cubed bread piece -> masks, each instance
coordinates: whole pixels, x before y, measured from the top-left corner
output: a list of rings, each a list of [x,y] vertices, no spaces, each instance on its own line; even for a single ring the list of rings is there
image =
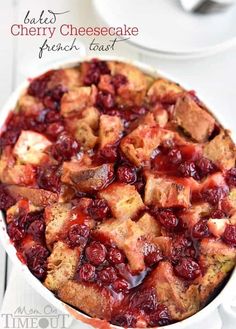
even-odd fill
[[[112,80],[112,76],[108,74],[104,74],[100,76],[100,80],[98,86],[100,90],[106,91],[112,94],[116,93],[115,92],[115,90],[114,85]]]
[[[38,99],[35,97],[25,94],[26,95],[22,95],[19,100],[17,105],[19,109],[20,112],[25,115],[37,115],[44,107],[43,103]]]
[[[157,236],[161,235],[161,227],[158,221],[152,216],[148,213],[144,213],[144,215],[142,215],[136,223],[144,233],[142,234],[145,235],[147,237]]]
[[[229,193],[222,201],[222,205],[231,215],[235,213],[236,211],[236,188],[232,188]]]
[[[154,117],[155,122],[161,127],[164,128],[168,122],[169,117],[168,114],[167,110],[164,109],[159,107],[157,107],[151,110]]]
[[[36,165],[40,163],[42,160],[46,158],[46,154],[44,152],[52,143],[44,136],[41,134],[33,131],[27,130],[29,131],[22,131],[14,147],[13,152],[16,156],[19,161],[24,164],[32,164]]]
[[[185,95],[177,100],[175,107],[174,113],[174,117],[177,125],[184,129],[184,131],[188,133],[195,141],[200,142],[206,142],[213,131],[215,123],[215,119],[205,110],[200,107],[189,95]]]
[[[108,204],[114,217],[120,219],[125,219],[132,218],[137,215],[139,211],[145,208],[141,197],[133,185],[126,184],[120,183],[113,183],[105,189],[103,191],[99,192],[99,196],[107,201]]]
[[[188,228],[190,231],[196,223],[202,218],[206,216],[210,213],[211,209],[211,206],[207,203],[201,202],[192,206],[188,209],[184,209],[180,216],[183,222]]]
[[[67,161],[63,162],[62,169],[61,181],[64,183],[73,185],[73,180],[72,182],[71,177],[78,172],[81,168],[85,168],[85,167],[89,168],[90,167],[92,162],[90,157],[86,154],[82,154],[80,158],[81,159],[74,159],[70,161]]]
[[[62,86],[65,90],[80,86],[82,85],[82,81],[79,68],[77,67],[73,67],[75,68],[67,68],[51,71],[53,72],[50,77],[50,79],[47,85],[47,90],[51,90],[58,86]]]
[[[23,198],[27,199],[32,202],[33,205],[40,207],[45,207],[52,204],[57,202],[58,200],[58,196],[57,194],[43,189],[39,189],[33,188],[14,185],[10,185],[6,187],[10,195],[14,198]]]
[[[160,235],[160,227],[156,220],[153,217],[146,213],[136,222],[135,222],[130,219],[123,219],[119,220],[115,219],[111,219],[99,225],[95,231],[95,236],[100,236],[104,237],[108,239],[124,252],[128,260],[131,271],[135,273],[141,271],[145,268],[144,257],[144,248],[145,242],[149,242],[153,237]]]
[[[0,158],[0,180],[1,182],[6,184],[27,185],[34,185],[36,179],[36,175],[35,168],[30,164],[26,164],[24,165],[12,163],[7,163],[4,158]]]
[[[93,149],[96,144],[98,140],[98,137],[95,135],[93,130],[87,122],[82,119],[78,120],[77,119],[74,135],[76,139],[80,144],[83,148],[84,150]]]
[[[120,118],[116,116],[105,115],[101,115],[100,119],[99,130],[99,145],[100,149],[101,149],[106,146],[110,146],[114,144],[121,138],[123,130],[123,126],[122,122]]]
[[[199,288],[200,298],[202,306],[206,304],[212,296],[217,288],[223,281],[234,267],[236,263],[236,249],[227,245],[221,241],[214,239],[206,238],[201,241],[200,248],[201,255],[200,260],[201,267],[204,269],[204,273],[203,277],[199,279]]]
[[[127,78],[127,82],[119,86],[117,90],[117,102],[128,105],[140,105],[143,103],[146,93],[148,86],[151,82],[151,78],[146,75],[134,66],[125,63],[115,62],[110,61],[108,64],[112,75],[120,74],[125,76]]]
[[[74,165],[63,165],[62,172],[62,176],[61,180],[66,183],[70,183],[76,186],[77,189],[82,192],[91,192],[103,189],[112,181],[114,173],[113,164],[104,164],[100,166],[92,167],[84,167],[80,165],[77,166],[75,162]]]
[[[188,288],[183,281],[175,276],[173,272],[173,267],[168,261],[164,261],[159,263],[149,276],[146,282],[144,282],[144,287],[154,287],[156,291],[158,302],[167,306],[169,312],[172,320],[179,321],[186,318],[190,316],[198,311],[200,307],[199,302],[199,296],[197,287],[194,285],[190,285]]]
[[[111,319],[112,308],[113,306],[114,300],[111,294],[108,289],[100,287],[94,283],[82,283],[70,280],[63,284],[64,285],[59,288],[58,295],[61,300],[73,306],[91,316],[91,317],[109,320]]]
[[[171,237],[165,236],[158,236],[154,238],[153,237],[152,241],[162,252],[165,257],[170,257],[172,252],[172,241],[173,241]]]
[[[168,139],[172,139],[174,137],[174,133],[170,131],[165,130],[157,126],[143,125],[139,125],[138,127],[125,137],[122,140],[120,146],[122,151],[129,160],[136,165],[140,166],[149,164],[152,153],[161,143]]]
[[[79,87],[71,89],[69,92],[64,94],[61,100],[61,114],[66,117],[72,114],[78,114],[82,112],[85,108],[93,106],[95,104],[97,92],[97,88],[94,86],[90,86],[92,87]]]
[[[223,131],[222,132],[204,146],[203,151],[204,156],[209,159],[221,169],[223,170],[228,169],[226,170],[233,168],[231,167],[235,167],[236,155],[236,149],[234,144],[231,138],[228,134],[227,132]]]
[[[147,179],[145,187],[145,194],[144,201],[145,199],[145,204],[149,206],[152,205],[159,207],[184,207],[186,208],[190,206],[190,187],[186,184],[184,179],[178,179],[163,177],[155,177],[155,174],[147,173]]]
[[[46,228],[45,232],[46,242],[50,250],[52,246],[54,242],[55,242],[66,233],[65,230],[66,223],[70,220],[70,211],[72,207],[71,204],[67,203],[59,203],[52,205],[45,208],[45,216]]]
[[[100,115],[99,111],[94,107],[87,107],[81,114],[81,119],[85,122],[94,130],[96,130],[98,128]]]
[[[163,78],[158,78],[150,87],[147,94],[149,98],[150,98],[152,102],[161,101],[167,101],[172,102],[176,101],[177,97],[183,92],[183,89],[177,84],[173,82]]]
[[[73,278],[80,258],[80,252],[79,248],[72,249],[68,247],[68,245],[63,242],[59,241],[54,244],[53,249],[51,254],[47,260],[47,275],[44,284],[48,289],[55,292],[69,280]]]
[[[140,239],[143,235],[143,231],[135,222],[130,219],[125,219],[119,220],[115,219],[111,219],[98,226],[98,227],[95,231],[95,235],[104,237],[112,242],[116,244],[116,246],[122,250],[125,254],[128,260],[130,268],[134,273],[142,271],[145,267],[143,251],[143,241]]]

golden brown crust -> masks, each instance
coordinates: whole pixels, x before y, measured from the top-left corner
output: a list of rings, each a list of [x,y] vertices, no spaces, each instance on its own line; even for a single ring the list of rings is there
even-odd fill
[[[174,115],[177,125],[184,129],[195,141],[200,142],[206,142],[208,138],[212,133],[214,128],[215,120],[210,114],[203,109],[188,95],[184,95],[184,96],[178,99],[175,106]]]
[[[59,298],[63,301],[78,308],[92,317],[110,320],[113,303],[113,299],[111,295],[107,289],[103,288],[99,288],[96,284],[90,283],[84,284],[70,280],[69,280],[59,289],[58,294]]]

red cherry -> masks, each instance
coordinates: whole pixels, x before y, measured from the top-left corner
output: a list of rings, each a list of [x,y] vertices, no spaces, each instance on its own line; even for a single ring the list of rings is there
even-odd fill
[[[120,87],[128,82],[127,77],[121,74],[117,74],[112,77],[112,82],[116,90],[118,90]]]
[[[201,239],[209,236],[210,234],[210,232],[207,224],[207,220],[200,220],[193,226],[192,231],[192,236],[197,239]]]
[[[106,285],[111,283],[115,281],[117,279],[117,275],[115,269],[112,267],[108,267],[104,269],[99,272],[98,273],[98,277],[102,282],[102,283],[106,284]]]
[[[167,209],[162,209],[164,210],[160,210],[158,215],[157,216],[161,223],[164,227],[170,230],[176,228],[178,226],[179,222],[178,218],[176,217],[172,211]]]
[[[110,213],[110,211],[109,207],[107,203],[104,199],[95,199],[92,204],[89,208],[88,211],[91,217],[96,220],[101,221],[109,217]]]
[[[93,265],[86,263],[87,264],[83,264],[80,268],[78,273],[79,277],[82,281],[92,281],[94,279],[95,275],[95,267]]]
[[[83,224],[79,225],[80,224],[75,224],[71,226],[68,232],[68,236],[70,243],[70,244],[72,247],[79,246],[83,246],[86,244],[88,236],[89,236],[90,232],[89,228],[88,226]]]
[[[186,177],[191,177],[197,180],[201,179],[198,173],[197,168],[194,162],[190,161],[185,161],[184,163],[180,164],[178,170],[181,175],[181,176]]]
[[[179,262],[177,266],[174,268],[176,275],[184,279],[189,280],[193,280],[200,276],[201,272],[200,268],[197,262],[190,258],[182,258]]]
[[[225,242],[230,245],[235,246],[236,246],[236,225],[227,225],[222,237]]]
[[[121,251],[119,249],[115,248],[110,248],[108,252],[107,257],[108,261],[115,265],[117,265],[125,262],[125,258]]]
[[[99,242],[95,241],[94,241],[90,243],[90,244],[86,249],[85,251],[88,261],[97,266],[98,265],[102,264],[104,261],[105,260],[107,251],[104,245]]]
[[[150,314],[151,312],[155,311],[158,302],[156,292],[154,288],[147,288],[145,289],[141,289],[134,293],[130,299],[130,305],[132,309],[135,308],[133,309],[143,310],[146,314]]]
[[[42,240],[44,237],[45,225],[43,221],[38,219],[38,220],[33,221],[30,225],[27,230],[27,233],[31,234],[36,240]]]
[[[236,185],[236,168],[233,168],[229,170],[226,175],[226,180],[227,184],[231,187],[235,187]]]
[[[196,165],[198,169],[199,175],[200,173],[201,178],[206,176],[211,173],[212,173],[216,170],[216,166],[213,163],[213,162],[206,158],[201,158],[196,161]]]
[[[129,288],[129,286],[127,282],[128,281],[123,280],[125,279],[119,278],[117,280],[116,279],[114,283],[113,281],[112,287],[114,291],[119,292],[127,292]]]
[[[42,280],[45,278],[47,271],[47,266],[46,262],[49,255],[49,253],[47,249],[41,245],[39,244],[35,244],[27,250],[26,249],[25,254],[28,266],[31,271],[38,279]]]
[[[113,95],[110,93],[106,91],[99,91],[99,94],[98,92],[96,103],[98,107],[101,107],[101,109],[109,109],[113,108],[115,104],[115,100]]]
[[[123,183],[131,184],[137,181],[137,176],[136,171],[134,167],[131,167],[123,165],[124,166],[120,166],[117,171],[117,177],[118,181],[122,182]]]
[[[151,250],[145,254],[145,264],[149,266],[152,266],[156,264],[163,259],[163,255],[160,249],[156,248],[154,249],[156,250]],[[153,249],[152,247],[151,249]]]
[[[24,231],[18,227],[12,222],[10,224],[9,222],[7,229],[9,236],[12,241],[17,243],[21,241],[23,239],[24,235]]]
[[[168,152],[168,157],[171,163],[176,164],[180,164],[182,160],[182,155],[180,150],[176,149],[172,149],[172,150]]]
[[[218,203],[219,201],[226,196],[228,191],[222,187],[212,187],[214,188],[210,188],[202,192],[202,198],[203,200],[208,202],[213,205],[219,204]]]
[[[170,324],[171,322],[170,316],[168,310],[166,306],[162,304],[159,304],[154,312],[150,314],[149,319],[149,325],[153,327],[160,326],[164,326]]]

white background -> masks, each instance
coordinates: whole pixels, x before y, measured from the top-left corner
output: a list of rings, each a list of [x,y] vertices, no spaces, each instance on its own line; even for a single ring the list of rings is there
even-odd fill
[[[75,58],[78,53],[51,53],[45,54],[44,59],[38,60],[38,48],[46,37],[12,37],[10,33],[10,26],[15,23],[22,23],[24,17],[27,11],[31,10],[33,16],[37,17],[41,10],[51,9],[58,12],[63,11],[70,10],[69,14],[63,16],[63,19],[59,19],[58,24],[66,22],[79,26],[99,26],[100,22],[94,11],[90,0],[39,0],[35,1],[29,0],[1,0],[0,5],[0,37],[0,108],[4,103],[8,97],[18,84],[28,77],[32,77],[37,71],[42,69],[54,61],[71,57]],[[145,54],[140,50],[122,42],[114,52],[110,52],[106,55],[117,55],[140,60],[166,72],[172,77],[182,84],[187,86],[191,89],[196,90],[201,97],[210,107],[224,123],[227,127],[233,130],[236,126],[235,118],[236,104],[236,85],[235,81],[236,71],[236,47],[221,53],[207,58],[183,60],[166,59],[159,57],[151,57]],[[4,252],[0,245],[0,304],[3,296],[5,287],[11,268]],[[86,52],[91,38],[87,39],[81,37],[76,40],[85,44]],[[55,38],[54,41],[70,42],[74,39],[72,37],[68,39]],[[89,55],[95,56],[98,54],[90,52]],[[142,28],[142,22],[140,22],[140,32]]]

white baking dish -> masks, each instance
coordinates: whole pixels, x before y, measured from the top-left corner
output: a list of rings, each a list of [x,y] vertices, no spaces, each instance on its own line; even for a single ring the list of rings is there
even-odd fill
[[[50,303],[64,313],[68,313],[70,314],[79,321],[85,323],[82,326],[86,323],[97,328],[108,328],[108,325],[104,325],[104,321],[100,320],[95,320],[70,307],[55,297],[53,293],[43,286],[43,284],[35,277],[31,273],[25,264],[22,263],[17,256],[15,248],[11,242],[7,233],[5,221],[2,213],[0,213],[0,238],[1,242],[16,268],[23,272],[25,278],[30,285]],[[185,320],[165,327],[169,329],[175,329],[194,328],[210,315],[215,310],[221,305],[221,311],[225,309],[229,310],[229,307],[224,307],[224,303],[228,304],[235,295],[236,289],[236,268],[225,286],[215,299],[199,312]],[[16,90],[9,98],[9,99],[1,110],[0,127],[2,127],[10,111],[14,108],[19,97],[28,85],[29,81],[24,81]],[[131,63],[139,68],[143,71],[154,76],[160,76],[160,75],[172,80],[169,76],[157,70],[137,61],[131,61],[123,58],[115,57],[102,57],[102,59],[111,60],[116,60]],[[73,62],[67,61],[58,63],[53,66],[51,66],[47,69],[54,69],[74,66],[80,62],[89,59],[87,57]],[[227,312],[228,316],[234,317],[234,313],[229,311]],[[119,328],[116,326],[110,325],[111,328]],[[234,319],[236,325],[236,315]],[[221,122],[223,126],[225,122]],[[39,72],[40,74],[44,72]]]

